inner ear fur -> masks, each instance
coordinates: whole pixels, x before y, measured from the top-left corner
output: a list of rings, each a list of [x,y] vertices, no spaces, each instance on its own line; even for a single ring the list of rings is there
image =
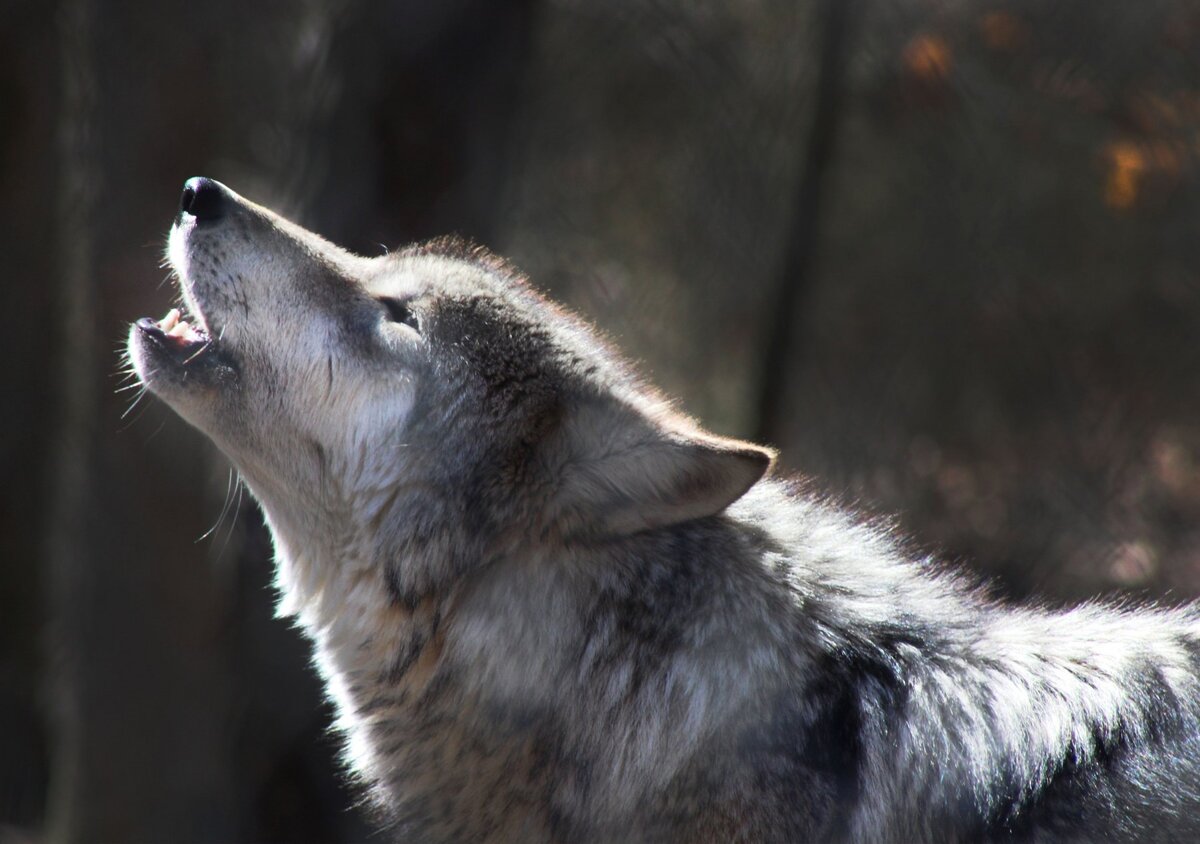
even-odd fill
[[[552,513],[568,534],[625,535],[719,514],[748,491],[770,469],[775,453],[764,447],[707,433],[688,418],[664,410],[648,411],[615,401],[589,401],[565,416],[560,446],[564,448]]]

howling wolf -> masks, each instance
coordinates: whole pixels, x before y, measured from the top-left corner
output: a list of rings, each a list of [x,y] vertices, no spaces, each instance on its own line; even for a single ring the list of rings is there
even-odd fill
[[[1084,605],[1067,611],[1000,607],[928,560],[912,558],[889,532],[800,494],[770,474],[772,451],[708,433],[635,376],[589,326],[539,296],[512,267],[482,250],[443,240],[373,259],[354,256],[209,179],[188,180],[168,246],[186,311],[135,323],[128,350],[144,384],[225,451],[261,504],[274,539],[281,615],[295,616],[310,638],[345,740],[347,764],[383,812],[398,840],[424,842],[1004,842],[1200,841],[1200,614],[1195,610]]]

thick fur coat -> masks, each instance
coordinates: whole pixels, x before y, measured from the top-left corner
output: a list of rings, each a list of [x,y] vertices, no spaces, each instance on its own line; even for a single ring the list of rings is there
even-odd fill
[[[401,840],[427,842],[761,842],[1200,841],[1200,615],[1197,610],[1089,605],[1065,611],[998,606],[930,562],[910,556],[889,533],[771,479],[769,450],[708,434],[636,378],[591,328],[538,296],[512,268],[488,254],[443,241],[370,260],[351,255],[208,179],[189,180],[168,249],[187,309],[131,328],[129,352],[144,383],[227,453],[262,506],[275,541],[281,614],[294,616],[311,639],[346,742],[346,759]]]

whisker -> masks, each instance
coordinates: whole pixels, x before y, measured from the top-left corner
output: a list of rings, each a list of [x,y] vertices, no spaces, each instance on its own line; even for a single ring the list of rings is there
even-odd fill
[[[145,443],[149,443],[165,426],[166,422],[166,418],[165,416],[156,429],[146,438]]]
[[[147,393],[149,391],[143,388],[133,400],[127,409],[121,415],[120,419],[123,420],[135,409]]]
[[[192,355],[190,356],[184,361],[185,365],[191,362],[206,351],[211,346],[213,341],[210,340],[206,343]]]
[[[132,428],[141,418],[152,405],[151,403],[144,403],[138,411],[126,424],[119,428],[118,428],[116,433],[121,434]]]
[[[237,525],[237,519],[240,514],[245,486],[240,474],[238,474],[235,482],[237,493],[237,499],[232,510],[232,517],[230,520],[230,526],[220,549],[217,553],[217,559],[223,557]]]
[[[211,527],[193,542],[197,544],[213,534],[218,528],[225,517],[232,499],[233,487],[233,468],[228,469],[227,483],[227,487],[222,507],[217,519]]]

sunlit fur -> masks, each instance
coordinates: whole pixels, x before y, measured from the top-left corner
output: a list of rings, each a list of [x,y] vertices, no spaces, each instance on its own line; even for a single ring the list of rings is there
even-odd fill
[[[170,255],[192,314],[217,338],[205,358],[181,366],[133,329],[129,352],[143,382],[227,452],[262,505],[275,540],[281,615],[294,616],[315,644],[316,663],[337,709],[349,767],[402,841],[725,842],[1200,841],[1200,617],[1194,609],[1089,605],[1065,611],[997,606],[931,562],[909,555],[886,528],[865,522],[770,479],[768,450],[707,434],[640,382],[589,327],[540,298],[508,265],[484,253],[445,241],[374,259],[357,258],[231,193],[229,214],[202,227],[185,215],[172,233]],[[406,303],[417,328],[391,320],[380,295]]]

